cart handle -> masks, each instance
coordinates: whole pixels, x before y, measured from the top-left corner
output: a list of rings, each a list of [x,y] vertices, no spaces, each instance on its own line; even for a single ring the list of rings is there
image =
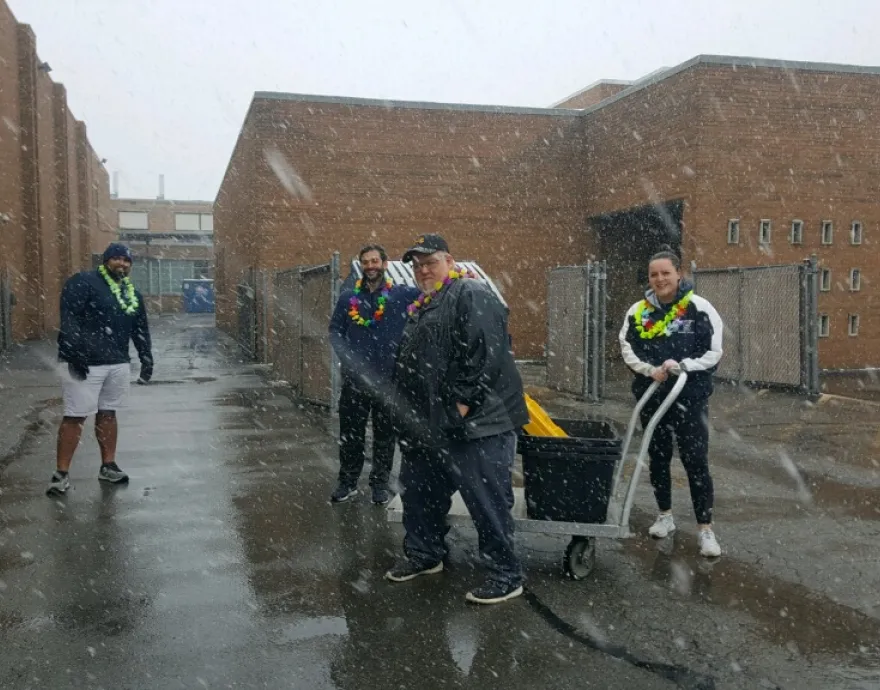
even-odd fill
[[[628,527],[631,510],[634,502],[638,481],[654,431],[662,418],[678,397],[688,380],[687,372],[676,366],[668,371],[677,377],[675,384],[645,427],[641,444],[635,463],[633,474],[630,480],[620,518],[620,527]],[[659,386],[659,382],[654,381],[639,401],[634,411],[629,424],[620,463],[615,480],[614,490],[616,491],[628,449],[639,414],[644,406]]]

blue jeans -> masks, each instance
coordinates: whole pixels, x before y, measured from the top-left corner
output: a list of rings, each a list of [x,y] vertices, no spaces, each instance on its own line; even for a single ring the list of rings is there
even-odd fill
[[[455,441],[440,449],[428,449],[406,446],[403,450],[400,479],[402,485],[403,522],[406,533],[404,543],[405,554],[411,561],[428,566],[440,562],[447,554],[445,539],[448,530],[446,519],[454,492],[459,491],[471,515],[478,534],[479,550],[494,580],[500,584],[518,586],[524,581],[521,565],[515,553],[513,519],[510,511],[513,497],[511,471],[515,455],[516,439],[513,431],[472,441]]]

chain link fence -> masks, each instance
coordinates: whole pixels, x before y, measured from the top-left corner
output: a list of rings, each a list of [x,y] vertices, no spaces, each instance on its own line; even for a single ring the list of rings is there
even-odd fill
[[[695,292],[713,304],[724,323],[724,352],[717,374],[721,378],[746,383],[792,387],[814,394],[819,392],[818,365],[817,269],[814,260],[802,264],[759,267],[740,267],[721,269],[693,269]]]
[[[271,359],[276,375],[290,385],[302,400],[335,409],[340,387],[337,362],[329,342],[328,323],[339,294],[339,257],[335,254],[329,263],[315,266],[302,266],[276,272],[273,281],[272,300]]]
[[[547,311],[548,318],[547,381],[551,388],[575,394],[592,402],[598,402],[603,395],[605,378],[606,311],[606,266],[604,262],[591,262],[584,266],[559,267],[550,271],[548,278]]]

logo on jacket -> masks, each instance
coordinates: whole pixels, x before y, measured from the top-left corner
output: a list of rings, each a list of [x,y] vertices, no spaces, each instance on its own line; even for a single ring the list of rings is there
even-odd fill
[[[667,334],[677,333],[680,334],[690,334],[694,333],[694,320],[675,319],[667,326]]]

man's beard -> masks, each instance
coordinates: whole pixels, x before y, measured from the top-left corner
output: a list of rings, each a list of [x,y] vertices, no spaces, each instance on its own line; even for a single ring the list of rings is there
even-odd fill
[[[381,282],[384,276],[384,269],[370,269],[364,271],[364,276],[367,282],[374,284]]]

